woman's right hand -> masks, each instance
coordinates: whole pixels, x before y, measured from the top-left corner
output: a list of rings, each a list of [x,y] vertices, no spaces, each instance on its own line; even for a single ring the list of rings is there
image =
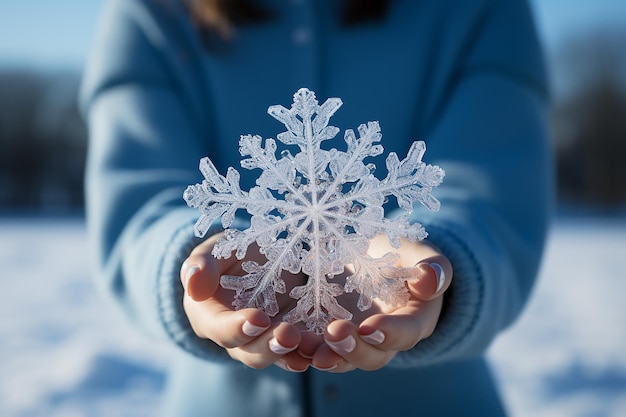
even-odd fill
[[[224,275],[242,276],[246,274],[241,267],[242,261],[253,260],[263,264],[266,260],[258,251],[258,247],[251,245],[244,260],[239,260],[233,256],[227,259],[216,259],[211,253],[215,245],[224,234],[217,234],[198,245],[182,265],[180,275],[185,292],[184,308],[192,328],[198,337],[209,339],[225,349],[232,358],[254,369],[261,369],[275,364],[286,370],[297,372],[305,371],[311,363],[310,359],[301,356],[297,351],[302,339],[301,332],[293,325],[270,317],[260,309],[254,308],[234,310],[232,306],[234,291],[224,289],[219,283],[220,277]],[[289,289],[286,294],[276,294],[282,311],[286,305],[295,301],[288,296]],[[285,278],[285,283],[300,281],[291,276]]]

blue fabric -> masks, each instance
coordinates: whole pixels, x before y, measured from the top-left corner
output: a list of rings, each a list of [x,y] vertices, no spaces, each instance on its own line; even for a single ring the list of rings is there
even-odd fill
[[[528,6],[524,0],[421,1],[393,0],[383,21],[346,28],[338,24],[336,0],[262,1],[276,16],[270,21],[237,28],[234,40],[213,50],[207,49],[181,0],[106,0],[81,91],[81,105],[91,131],[86,180],[88,223],[98,284],[116,300],[140,331],[180,346],[168,399],[172,416],[243,415],[247,406],[257,415],[302,414],[302,404],[313,404],[313,415],[342,415],[354,407],[364,407],[364,414],[475,415],[497,415],[502,412],[482,355],[496,335],[518,316],[532,288],[543,248],[552,194],[552,168],[546,132],[547,90],[541,53]],[[454,282],[445,296],[445,307],[434,335],[399,355],[384,371],[335,375],[311,371],[305,377],[277,370],[251,371],[233,363],[219,346],[194,336],[182,308],[182,289],[178,276],[181,263],[198,242],[191,231],[198,212],[186,207],[181,195],[186,186],[203,180],[197,168],[200,158],[209,155],[223,174],[229,166],[239,167],[238,136],[249,133],[274,138],[284,127],[265,113],[272,104],[291,105],[291,95],[302,86],[315,91],[319,100],[341,96],[344,104],[330,122],[344,130],[372,120],[380,121],[386,155],[390,150],[405,155],[412,140],[427,141],[426,161],[444,167],[447,177],[434,194],[442,201],[442,210],[434,214],[417,207],[413,217],[427,228],[430,240],[446,254],[454,266]],[[243,190],[249,188],[258,174],[241,169]],[[327,145],[341,147],[341,135]],[[308,386],[309,399],[301,397]]]

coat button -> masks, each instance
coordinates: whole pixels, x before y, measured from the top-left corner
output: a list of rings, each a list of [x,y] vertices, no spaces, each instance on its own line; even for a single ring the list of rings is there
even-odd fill
[[[294,30],[292,34],[292,40],[295,45],[299,46],[303,46],[309,44],[311,40],[312,36],[311,31],[305,27],[301,27]]]
[[[338,391],[336,385],[330,384],[329,384],[324,387],[324,396],[327,401],[332,401],[336,399],[338,395]]]

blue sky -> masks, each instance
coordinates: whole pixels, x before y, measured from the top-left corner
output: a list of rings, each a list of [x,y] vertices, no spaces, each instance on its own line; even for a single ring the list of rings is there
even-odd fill
[[[547,47],[554,48],[567,37],[580,32],[611,28],[619,28],[626,29],[626,1],[622,0],[530,0],[534,11],[539,31]]]
[[[97,17],[100,6],[102,0],[0,0],[0,65],[23,65],[47,68],[78,68],[82,66]]]
[[[0,0],[0,65],[24,65],[45,68],[80,68],[83,64],[102,0]],[[617,26],[626,27],[626,0],[531,0],[536,16],[539,29],[547,47],[552,50],[566,37],[575,32],[588,30],[598,27]]]

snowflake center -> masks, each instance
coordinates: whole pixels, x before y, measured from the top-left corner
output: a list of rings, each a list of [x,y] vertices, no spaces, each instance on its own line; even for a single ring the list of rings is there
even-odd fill
[[[325,212],[324,207],[320,205],[318,201],[314,201],[311,205],[310,212],[311,216],[318,220],[323,216],[321,215]]]

